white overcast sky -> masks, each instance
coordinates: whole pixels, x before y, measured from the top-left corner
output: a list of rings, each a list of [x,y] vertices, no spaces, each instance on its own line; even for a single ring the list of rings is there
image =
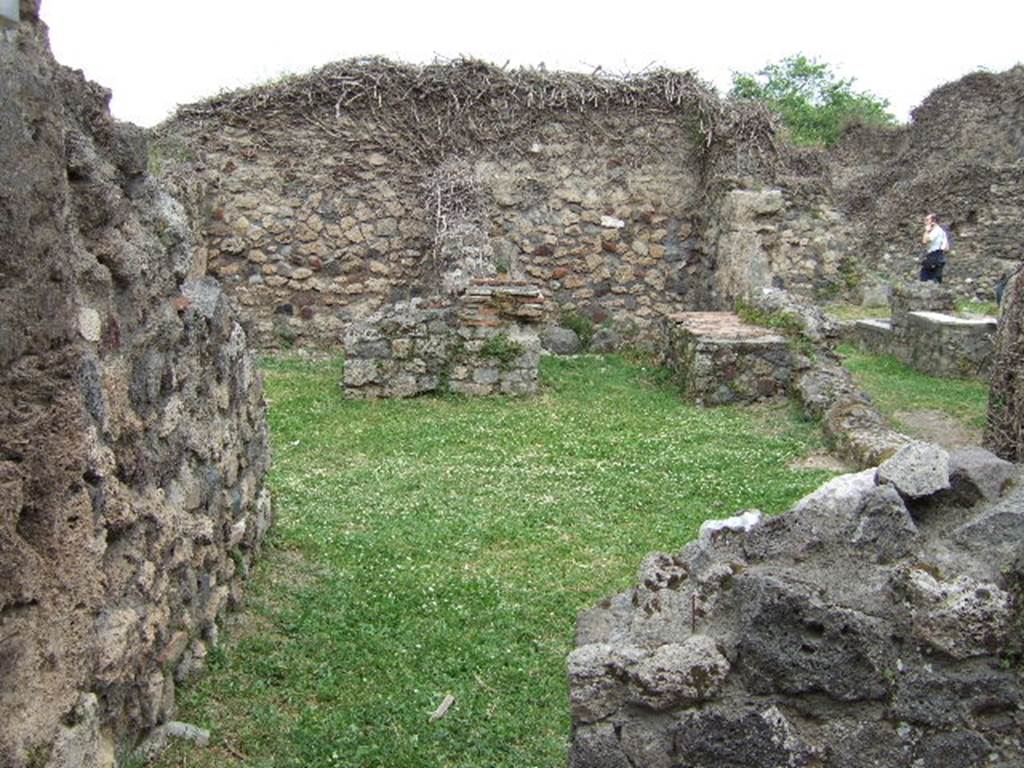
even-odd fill
[[[661,2],[525,0],[457,2],[444,0],[107,0],[42,0],[42,17],[49,27],[55,57],[112,90],[114,116],[148,126],[163,120],[179,104],[190,103],[225,89],[248,85],[354,56],[381,55],[415,64],[464,55],[515,66],[544,63],[548,69],[638,71],[652,64],[694,70],[724,93],[729,87],[732,71],[754,72],[768,63],[799,52],[829,63],[840,76],[856,78],[854,87],[889,99],[893,113],[903,121],[933,88],[981,68],[1001,72],[1024,59],[1024,4],[1019,0],[995,0],[911,2],[868,0],[840,4],[826,0],[759,2],[715,0]]]

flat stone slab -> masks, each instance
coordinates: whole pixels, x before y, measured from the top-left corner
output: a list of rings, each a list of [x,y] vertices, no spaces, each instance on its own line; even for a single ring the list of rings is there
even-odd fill
[[[855,326],[870,328],[881,331],[892,331],[892,326],[889,321],[880,319],[861,319],[856,321]]]
[[[997,319],[992,317],[985,317],[963,318],[939,312],[918,310],[907,313],[910,315],[922,318],[938,324],[949,326],[990,328],[994,331],[997,326]]]
[[[726,312],[688,312],[671,315],[668,319],[703,341],[732,341],[759,342],[777,344],[786,342],[785,337],[761,326],[745,323],[736,313]]]

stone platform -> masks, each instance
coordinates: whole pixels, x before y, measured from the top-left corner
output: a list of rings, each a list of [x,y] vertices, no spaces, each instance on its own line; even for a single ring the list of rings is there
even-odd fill
[[[894,288],[892,300],[892,317],[890,321],[873,319],[856,321],[852,329],[853,339],[862,347],[876,354],[890,354],[914,369],[932,376],[949,378],[986,377],[989,371],[997,322],[994,317],[960,318],[952,315],[952,295],[940,287],[924,284]]]
[[[763,327],[745,323],[736,314],[727,312],[690,312],[668,316],[666,325],[667,351],[666,364],[673,372],[685,395],[703,405],[715,405],[749,403],[785,395],[798,364],[786,338]]]
[[[345,336],[346,365],[343,384],[346,397],[355,399],[402,398],[438,391],[477,396],[497,394],[525,395],[537,392],[540,352],[539,325],[545,313],[544,297],[537,287],[522,282],[477,279],[454,301],[425,301],[420,299],[399,303],[351,326]]]

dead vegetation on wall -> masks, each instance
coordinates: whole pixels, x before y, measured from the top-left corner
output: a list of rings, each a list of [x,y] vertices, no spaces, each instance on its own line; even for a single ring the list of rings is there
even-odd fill
[[[759,103],[724,101],[693,73],[658,69],[635,74],[549,72],[539,69],[507,69],[469,58],[418,66],[368,57],[329,64],[310,73],[220,95],[179,109],[172,123],[214,120],[230,125],[252,127],[283,119],[296,119],[315,128],[343,146],[353,141],[344,124],[351,115],[368,116],[380,127],[378,148],[418,166],[433,167],[452,155],[501,152],[522,155],[529,150],[530,136],[554,114],[579,117],[585,137],[597,142],[607,137],[601,114],[632,111],[653,117],[668,115],[678,116],[690,125],[696,142],[708,152],[720,142],[723,156],[741,152],[767,162],[778,155],[775,117]]]

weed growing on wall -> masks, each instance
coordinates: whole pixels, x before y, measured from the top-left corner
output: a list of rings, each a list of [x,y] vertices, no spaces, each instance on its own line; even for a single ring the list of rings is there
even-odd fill
[[[595,330],[593,322],[590,318],[571,311],[564,311],[560,316],[559,324],[575,332],[581,343],[581,347],[584,351],[588,348],[594,334]]]
[[[481,347],[480,352],[482,356],[496,359],[504,368],[508,368],[516,358],[523,354],[523,346],[509,338],[508,334],[498,334],[488,339]]]
[[[803,354],[813,358],[816,352],[813,342],[805,336],[803,323],[798,316],[792,313],[783,311],[767,311],[742,301],[737,301],[735,309],[736,313],[744,322],[776,330],[786,336],[790,341],[791,345]]]

